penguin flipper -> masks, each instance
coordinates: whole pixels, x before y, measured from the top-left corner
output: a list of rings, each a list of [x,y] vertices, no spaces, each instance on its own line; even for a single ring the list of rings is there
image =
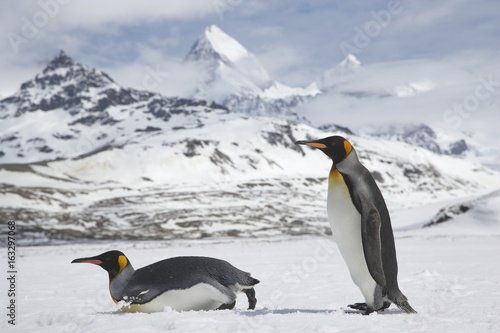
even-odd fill
[[[136,286],[138,287],[127,289],[124,293],[124,297],[126,301],[132,304],[144,304],[149,302],[161,294],[163,290],[158,290],[152,286],[148,287],[142,286]]]
[[[218,310],[231,310],[235,307],[236,301],[234,301],[234,302],[226,304],[223,304],[216,309]]]
[[[379,213],[375,207],[367,200],[360,198],[359,202],[361,203],[361,227],[363,250],[367,266],[370,274],[377,284],[383,286],[387,285],[382,263],[381,250],[381,239],[380,235],[381,223],[381,218]]]

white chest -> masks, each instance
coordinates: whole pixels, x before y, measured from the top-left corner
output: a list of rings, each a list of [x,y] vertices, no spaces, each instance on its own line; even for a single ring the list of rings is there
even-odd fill
[[[376,284],[369,272],[364,255],[361,234],[361,216],[355,207],[351,199],[349,191],[344,181],[342,175],[337,171],[330,173],[327,206],[329,223],[332,229],[333,236],[335,240],[343,258],[347,265],[353,281],[361,290],[365,298],[367,303],[372,303]]]
[[[230,302],[229,298],[214,287],[205,283],[200,283],[190,288],[181,290],[170,290],[158,296],[148,303],[139,305],[135,304],[127,305],[126,302],[118,303],[122,311],[129,312],[144,312],[148,313],[164,311],[165,307],[170,307],[175,310],[180,311],[203,310],[212,310],[216,309],[222,304]]]
[[[351,199],[349,191],[342,177],[338,171],[330,173],[329,182],[327,206],[329,223],[332,229],[333,236],[343,252],[343,248],[353,250],[354,250],[361,245],[361,216],[355,207]]]

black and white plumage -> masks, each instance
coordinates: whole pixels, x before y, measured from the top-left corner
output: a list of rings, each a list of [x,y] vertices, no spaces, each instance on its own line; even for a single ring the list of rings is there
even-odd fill
[[[247,295],[250,309],[254,309],[256,304],[255,291],[253,287],[260,282],[247,273],[240,270],[223,260],[207,257],[176,257],[163,260],[135,270],[126,256],[122,252],[114,250],[92,257],[74,259],[71,263],[92,263],[100,266],[108,272],[109,278],[109,287],[112,299],[119,305],[122,311],[131,312],[156,312],[163,311],[166,306],[181,311],[198,310],[231,309],[235,306],[237,293],[243,292]]]
[[[360,162],[356,152],[348,140],[339,136],[334,136],[314,141],[299,141],[295,143],[312,146],[319,149],[332,159],[333,163],[328,180],[328,196],[327,203],[328,217],[332,232],[342,256],[348,267],[353,281],[360,289],[365,299],[365,303],[355,303],[349,307],[360,310],[366,314],[388,308],[391,302],[407,313],[417,313],[408,302],[406,297],[399,289],[397,278],[398,269],[394,239],[389,213],[383,197],[372,175]]]

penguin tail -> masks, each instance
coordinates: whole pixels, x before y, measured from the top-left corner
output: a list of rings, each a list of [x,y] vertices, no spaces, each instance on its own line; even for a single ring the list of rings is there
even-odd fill
[[[261,282],[259,280],[252,277],[250,277],[248,278],[249,282],[248,285],[251,286],[253,286]]]
[[[404,301],[399,303],[395,303],[398,308],[403,311],[409,314],[415,314],[418,312],[412,308],[412,306],[407,302],[409,301]]]
[[[408,300],[406,296],[400,292],[400,295],[393,300],[391,299],[396,306],[401,310],[408,314],[417,313],[417,311],[413,309],[411,305],[408,302]]]
[[[242,290],[246,295],[248,299],[248,303],[249,303],[248,309],[251,310],[255,309],[255,308],[257,301],[255,290],[253,287],[254,286],[259,283],[260,283],[260,281],[254,278],[249,275],[247,275],[245,285]]]

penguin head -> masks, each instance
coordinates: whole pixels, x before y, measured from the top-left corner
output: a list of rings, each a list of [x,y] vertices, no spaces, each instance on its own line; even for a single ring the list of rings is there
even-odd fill
[[[121,251],[113,250],[114,251],[109,251],[93,257],[88,257],[75,259],[70,263],[90,263],[95,264],[101,267],[108,272],[111,282],[118,274],[122,272],[124,268],[131,264],[130,263],[127,257]]]
[[[339,163],[345,159],[353,149],[351,143],[343,137],[339,136],[332,136],[321,139],[310,141],[298,141],[294,144],[299,144],[311,146],[319,149],[329,157],[331,158],[334,164]]]

